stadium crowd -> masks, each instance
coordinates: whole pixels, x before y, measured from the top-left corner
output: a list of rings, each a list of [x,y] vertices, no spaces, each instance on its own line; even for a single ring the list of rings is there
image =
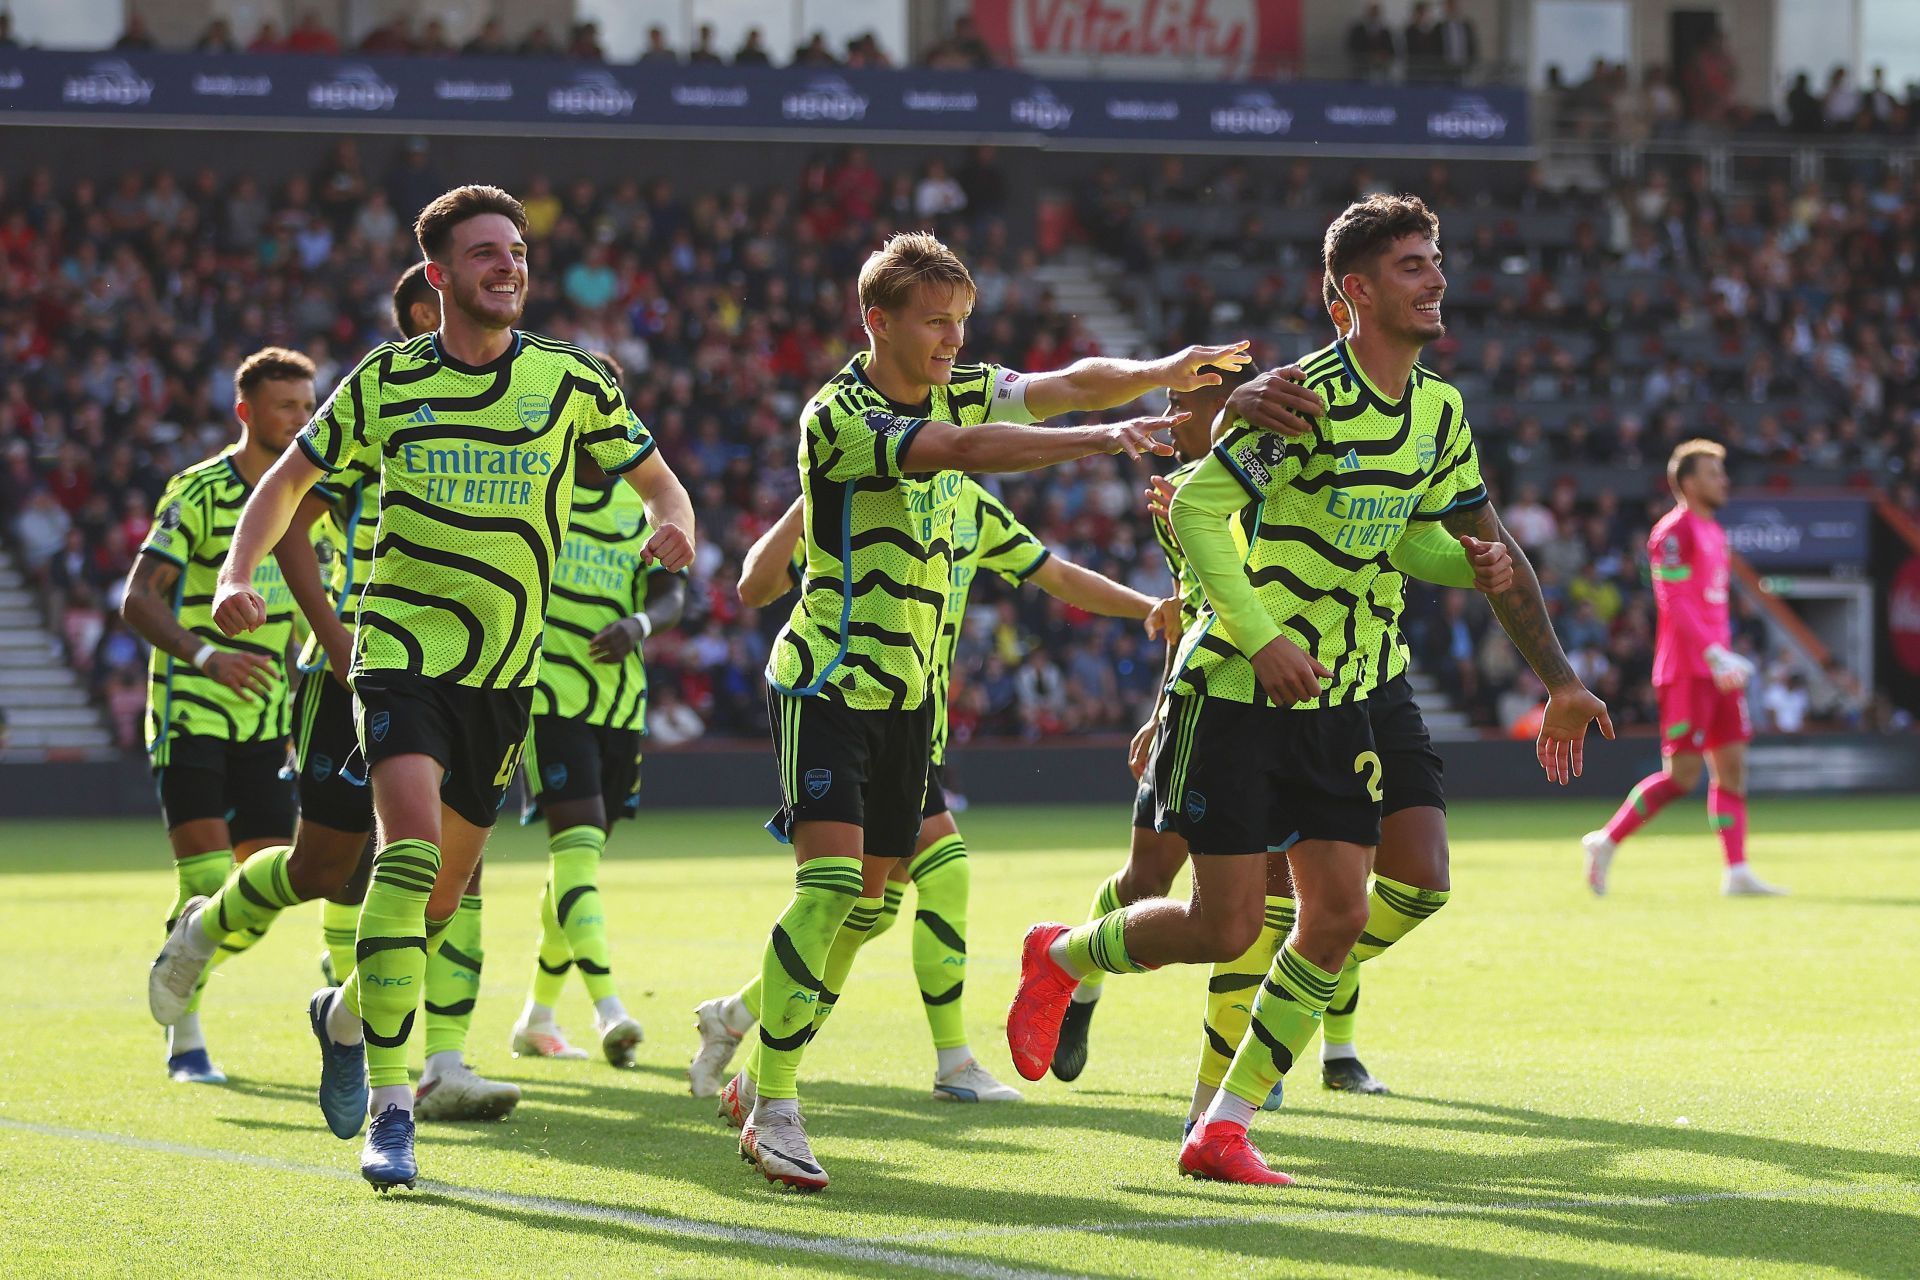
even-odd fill
[[[1841,483],[1882,483],[1911,510],[1920,466],[1920,249],[1910,180],[1720,198],[1694,173],[1611,189],[1556,242],[1533,240],[1528,226],[1572,207],[1533,180],[1490,209],[1456,197],[1443,170],[1426,190],[1438,209],[1476,211],[1473,233],[1447,241],[1455,336],[1431,349],[1428,363],[1463,387],[1506,519],[1534,555],[1577,666],[1625,724],[1654,720],[1646,669],[1652,615],[1641,547],[1662,502],[1657,471],[1674,441],[1704,432],[1727,442],[1737,481],[1778,484],[1810,470]],[[0,179],[0,508],[12,514],[4,534],[44,600],[67,650],[130,747],[138,745],[144,650],[114,613],[121,583],[168,474],[231,440],[232,372],[243,355],[270,342],[304,349],[320,368],[320,394],[369,346],[390,336],[387,290],[414,255],[410,214],[445,185],[422,145],[380,177],[342,140],[311,171],[270,189],[252,175],[129,173],[108,184],[38,171]],[[857,317],[848,287],[863,256],[890,229],[931,225],[969,260],[981,290],[968,352],[1020,368],[1055,368],[1097,348],[1034,276],[1040,251],[1005,219],[1007,181],[987,148],[960,166],[884,171],[857,146],[811,162],[795,186],[684,190],[665,180],[525,184],[534,292],[525,325],[619,357],[633,401],[693,494],[704,531],[685,622],[647,645],[657,690],[651,729],[660,742],[764,732],[759,669],[785,610],[743,611],[732,588],[743,553],[797,492],[791,426],[800,403],[857,348]],[[1201,174],[1170,160],[1151,177],[1105,170],[1076,195],[1074,235],[1163,284],[1134,300],[1156,347],[1251,336],[1262,362],[1282,362],[1329,339],[1311,235],[1269,234],[1256,210],[1297,211],[1308,229],[1351,192],[1320,187],[1304,165],[1259,177],[1238,161]],[[1162,652],[1133,629],[991,581],[975,588],[953,702],[954,738],[1131,730],[1153,700]],[[1162,558],[1142,517],[1139,471],[1111,458],[997,483],[1012,509],[1057,551],[1153,594],[1166,588]],[[1456,592],[1413,591],[1407,633],[1421,667],[1442,678],[1477,725],[1506,727],[1524,718],[1539,693],[1482,608]],[[1872,716],[1860,692],[1816,706],[1782,673],[1756,694],[1756,709],[1784,724]],[[1600,464],[1632,472],[1645,501],[1579,483]],[[1211,208],[1227,219],[1212,239],[1178,225]],[[1741,644],[1759,650],[1764,631],[1748,617]],[[1193,271],[1237,281],[1222,293]],[[1604,276],[1646,287],[1608,292]]]

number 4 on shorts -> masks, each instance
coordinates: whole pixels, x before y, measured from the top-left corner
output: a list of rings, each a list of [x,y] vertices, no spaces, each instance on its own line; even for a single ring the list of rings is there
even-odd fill
[[[509,785],[514,771],[524,746],[524,741],[515,743],[509,747],[503,758],[492,785],[503,788]]]

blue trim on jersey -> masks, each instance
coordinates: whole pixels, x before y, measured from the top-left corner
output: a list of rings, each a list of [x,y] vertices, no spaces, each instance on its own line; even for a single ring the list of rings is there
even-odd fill
[[[164,560],[184,570],[187,563],[170,553],[151,546],[146,546],[141,548],[139,555],[151,555]]]
[[[1264,491],[1257,487],[1228,451],[1223,443],[1212,446],[1212,453],[1219,458],[1248,492],[1251,498],[1256,501],[1263,501],[1265,497]],[[1171,513],[1169,509],[1169,523],[1171,523]]]
[[[1411,518],[1425,520],[1434,520],[1439,519],[1457,509],[1470,509],[1486,503],[1489,499],[1489,495],[1483,486],[1479,486],[1477,491],[1457,497],[1445,507],[1437,511],[1429,512],[1415,512]]]
[[[1016,580],[1025,583],[1052,555],[1051,549],[1042,545],[1038,554],[1030,564],[1015,573]]]
[[[610,476],[623,474],[637,466],[653,453],[657,451],[658,445],[657,440],[649,439],[644,447],[640,449],[630,458],[613,469],[605,469]]]
[[[835,655],[812,684],[803,688],[786,687],[773,679],[774,660],[770,654],[765,674],[769,684],[781,694],[801,697],[818,695],[846,655],[850,639],[848,630],[853,600],[853,570],[851,562],[851,525],[854,485],[850,480],[844,486],[841,551],[842,579],[842,609],[839,628],[842,637]]]
[[[337,473],[340,469],[339,465],[329,463],[321,457],[303,431],[296,438],[296,442],[307,457],[318,467],[329,475]]]
[[[929,419],[921,418],[916,420],[908,427],[894,453],[895,470],[897,475],[903,476],[907,473],[904,465],[907,453],[914,439]],[[922,474],[938,474],[936,471]]]

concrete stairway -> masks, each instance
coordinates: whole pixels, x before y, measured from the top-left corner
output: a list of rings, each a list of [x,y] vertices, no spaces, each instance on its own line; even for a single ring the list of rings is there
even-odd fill
[[[0,758],[21,762],[49,757],[112,757],[115,753],[112,737],[99,708],[92,705],[77,674],[67,665],[60,643],[48,628],[9,553],[0,550],[0,708],[7,726]]]

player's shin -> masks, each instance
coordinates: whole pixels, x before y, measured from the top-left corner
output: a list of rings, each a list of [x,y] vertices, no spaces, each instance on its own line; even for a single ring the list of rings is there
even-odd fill
[[[322,925],[323,941],[332,978],[336,982],[342,982],[351,974],[355,963],[355,947],[361,903],[338,903],[329,899],[322,903]]]
[[[1338,977],[1306,960],[1291,944],[1281,947],[1254,1000],[1249,1027],[1241,1041],[1218,1094],[1208,1112],[1207,1122],[1226,1121],[1243,1128],[1289,1070],[1298,1054],[1308,1046],[1331,997]]]
[[[1648,776],[1635,785],[1604,829],[1607,838],[1616,843],[1625,840],[1659,813],[1665,806],[1685,793],[1666,772],[1659,772]]]
[[[463,896],[453,918],[438,932],[431,921],[428,925],[424,998],[425,1014],[425,1053],[430,1067],[437,1055],[450,1054],[457,1060],[463,1053],[476,1003],[484,956],[482,928],[482,897],[476,893]]]
[[[1295,904],[1292,898],[1267,896],[1263,926],[1254,944],[1240,958],[1215,964],[1209,978],[1198,1079],[1199,1086],[1189,1118],[1197,1121],[1206,1103],[1223,1084],[1241,1041],[1246,1036],[1257,991],[1273,966],[1277,952],[1293,928]]]
[[[1745,865],[1746,859],[1745,845],[1747,824],[1747,809],[1744,795],[1724,788],[1716,783],[1709,785],[1707,801],[1709,823],[1718,835],[1722,846],[1725,865],[1730,868]]]
[[[960,1051],[967,1045],[962,1000],[967,961],[966,935],[970,882],[970,868],[963,839],[956,832],[936,842],[913,859],[908,870],[916,889],[917,900],[912,943],[912,962],[936,1051]],[[942,1070],[960,1064],[946,1062],[943,1054]]]
[[[235,868],[201,913],[201,929],[216,944],[251,942],[235,935],[252,933],[254,941],[268,930],[280,912],[302,901],[290,882],[288,867],[292,847],[284,845],[263,849]]]
[[[1124,870],[1110,875],[1101,885],[1095,896],[1087,920],[1091,923],[1124,907],[1120,894],[1120,883]],[[1105,975],[1103,971],[1096,970],[1081,979],[1074,996],[1075,1003],[1090,1003],[1098,999],[1103,989]]]
[[[1369,894],[1367,923],[1352,951],[1352,962],[1363,963],[1375,957],[1400,940],[1439,910],[1450,898],[1450,890],[1426,889],[1376,874]]]
[[[760,1042],[753,1062],[761,1097],[788,1099],[797,1098],[797,1072],[823,991],[823,978],[833,943],[862,890],[862,865],[860,857],[826,857],[812,858],[797,869],[795,894],[773,927],[763,959]]]
[[[858,952],[870,939],[883,910],[884,898],[860,897],[855,900],[834,938],[828,954],[822,977],[822,987],[814,1011],[810,1034],[816,1036],[835,1007]]]
[[[426,906],[440,867],[440,850],[424,840],[397,840],[378,851],[358,927],[355,970],[343,992],[349,1008],[356,1008],[364,1025],[369,1086],[375,1090],[405,1089],[407,1109],[411,1109],[407,1049],[427,970]],[[382,1098],[376,1092],[376,1115]]]

